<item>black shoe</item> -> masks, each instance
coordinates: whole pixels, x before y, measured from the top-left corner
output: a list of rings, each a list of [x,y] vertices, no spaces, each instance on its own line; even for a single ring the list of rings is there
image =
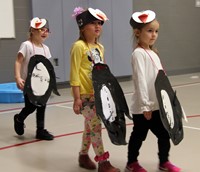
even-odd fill
[[[46,130],[47,129],[43,129],[41,130],[37,130],[36,135],[36,139],[45,140],[53,140],[54,138],[55,137]]]
[[[20,122],[18,119],[18,115],[17,113],[14,117],[14,126],[15,132],[19,135],[23,135],[24,133],[24,129],[25,127],[24,122]]]

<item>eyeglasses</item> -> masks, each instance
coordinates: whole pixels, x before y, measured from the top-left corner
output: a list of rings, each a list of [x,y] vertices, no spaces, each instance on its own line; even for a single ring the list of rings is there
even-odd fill
[[[45,33],[50,33],[49,29],[47,28],[42,28],[37,30],[40,32]]]

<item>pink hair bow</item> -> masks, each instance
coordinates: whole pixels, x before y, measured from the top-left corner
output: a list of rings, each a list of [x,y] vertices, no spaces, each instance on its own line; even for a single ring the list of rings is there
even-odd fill
[[[74,12],[72,15],[72,17],[75,17],[82,13],[84,11],[86,11],[81,7],[76,7],[73,12]]]

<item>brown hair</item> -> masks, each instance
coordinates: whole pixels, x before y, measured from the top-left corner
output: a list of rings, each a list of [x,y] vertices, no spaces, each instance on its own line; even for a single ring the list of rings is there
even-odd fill
[[[79,32],[79,36],[78,40],[81,40],[87,43],[87,41],[86,40],[82,29],[80,29]],[[100,37],[96,38],[95,43],[98,43],[99,39],[99,38]]]

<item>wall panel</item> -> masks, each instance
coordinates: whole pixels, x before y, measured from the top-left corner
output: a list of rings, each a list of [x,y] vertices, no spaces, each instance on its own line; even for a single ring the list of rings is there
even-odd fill
[[[124,1],[120,0],[39,0],[13,0],[14,6],[15,39],[0,39],[0,83],[14,81],[14,64],[17,52],[21,43],[27,39],[27,34],[29,26],[29,22],[34,15],[42,16],[48,18],[50,23],[50,28],[52,33],[46,43],[50,48],[54,59],[55,58],[59,58],[59,66],[55,67],[56,73],[59,78],[57,82],[64,82],[69,80],[69,50],[72,44],[78,37],[78,31],[76,22],[71,16],[73,9],[77,6],[99,8],[106,12],[106,13],[110,19],[104,26],[102,36],[100,40],[104,45],[106,49],[105,54],[106,60],[110,67],[112,72],[117,76],[125,76],[131,74],[130,58],[132,50],[132,36],[131,29],[128,22],[132,11],[136,11],[140,10],[149,9],[155,10],[161,26],[160,28],[157,46],[159,50],[161,59],[169,75],[170,74],[181,74],[195,72],[200,72],[200,59],[199,57],[200,51],[199,47],[200,43],[200,36],[199,32],[200,28],[200,8],[195,7],[195,2],[188,0],[174,0],[153,0],[149,1],[145,0],[128,0]]]

